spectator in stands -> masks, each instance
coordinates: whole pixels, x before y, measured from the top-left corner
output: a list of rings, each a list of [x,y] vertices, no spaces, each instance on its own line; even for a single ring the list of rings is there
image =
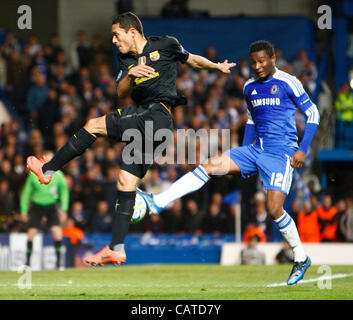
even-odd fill
[[[339,224],[338,228],[339,230],[340,240],[349,242],[353,242],[353,202],[352,197],[347,197],[346,200],[346,204],[345,209],[340,215],[339,220]]]
[[[282,51],[279,47],[275,48],[276,63],[276,67],[281,70],[285,71],[288,65],[288,63],[283,57]]]
[[[265,254],[261,251],[258,248],[258,244],[260,240],[258,236],[256,235],[252,235],[247,243],[247,245],[241,252],[241,264],[254,265],[258,265],[265,264]]]
[[[297,76],[298,78],[301,74],[306,73],[310,78],[311,80],[316,79],[317,74],[316,67],[309,58],[308,59],[307,52],[303,49],[298,52],[297,58],[293,61],[292,66],[293,75]]]
[[[316,243],[320,242],[320,229],[318,213],[315,209],[314,211],[310,202],[305,202],[303,210],[298,214],[297,222],[297,226],[300,238],[302,242],[307,242]]]
[[[39,42],[37,36],[33,35],[32,34],[29,38],[28,42],[29,48],[29,54],[33,57],[35,57],[40,50],[41,50],[42,46]]]
[[[291,248],[290,248],[288,244],[284,239],[283,242],[283,246],[281,250],[278,253],[275,258],[275,262],[280,264],[285,263],[293,263],[294,259],[293,252]]]
[[[168,2],[164,4],[161,10],[161,16],[164,17],[187,17],[189,14],[188,4],[188,0],[169,0]]]
[[[197,202],[191,199],[190,199],[186,201],[185,210],[185,223],[184,228],[185,226],[185,232],[189,233],[193,233],[197,235],[203,234],[202,233],[202,222],[205,215],[205,212],[201,211]]]
[[[5,39],[5,43],[3,45],[3,51],[6,57],[8,57],[10,56],[12,52],[20,52],[21,50],[21,46],[19,41],[15,36],[13,32],[9,31],[6,35]]]
[[[7,73],[7,85],[11,86],[12,87],[17,87],[21,86],[25,84],[25,80],[24,78],[26,75],[25,69],[19,52],[17,51],[11,51],[11,52],[7,60],[7,67],[6,65]]]
[[[209,210],[204,220],[203,226],[203,230],[207,233],[211,233],[215,235],[219,235],[227,231],[227,219],[226,214],[223,210],[221,203],[214,201],[209,205]]]
[[[336,115],[336,119],[338,120],[345,121],[353,123],[353,94],[351,89],[348,83],[346,83],[338,90],[336,100],[335,98],[334,104]]]
[[[8,217],[11,215],[14,208],[14,197],[10,188],[8,181],[3,178],[0,181],[0,221],[4,222],[7,221]]]
[[[243,236],[243,241],[246,243],[248,243],[251,237],[256,236],[257,236],[260,243],[262,243],[266,242],[266,236],[262,229],[254,222],[251,222],[246,225],[245,230]]]
[[[241,76],[246,80],[248,80],[251,76],[251,68],[250,68],[248,59],[245,57],[241,57],[240,60],[238,68],[238,72],[240,76]]]
[[[71,62],[74,69],[74,70],[78,70],[79,68],[87,66],[90,64],[91,50],[91,44],[86,39],[86,33],[82,30],[77,33],[76,37],[76,41],[71,45],[71,52],[70,50],[71,58]]]
[[[330,195],[326,194],[323,199],[323,205],[317,208],[318,215],[318,219],[320,226],[320,242],[333,242],[337,240],[337,234],[336,236],[338,221],[338,212],[336,207],[332,205],[332,199]]]
[[[261,228],[261,230],[265,233],[266,237],[266,239],[271,239],[272,229],[272,220],[270,216],[268,214],[266,209],[265,200],[265,196],[263,192],[257,192],[254,196],[254,202],[253,209],[251,213],[251,220],[256,222],[256,225]]]
[[[67,245],[67,252],[66,267],[74,267],[75,265],[75,260],[76,252],[79,247],[81,242],[84,238],[84,234],[83,230],[82,230],[76,226],[74,221],[72,218],[68,218],[67,221],[65,228],[62,231],[62,235],[69,238],[69,242]]]
[[[7,83],[7,66],[5,58],[3,56],[3,52],[2,54],[3,49],[1,47],[0,49],[0,89],[5,88],[5,87]]]
[[[105,201],[99,201],[97,205],[96,213],[94,215],[92,220],[91,231],[91,232],[98,233],[107,233],[111,232],[112,216],[111,212],[109,212],[109,206],[107,202]]]
[[[178,200],[174,201],[171,208],[166,210],[163,214],[162,219],[163,217],[164,227],[164,231],[168,233],[183,233],[185,229],[184,226],[184,220],[185,218],[182,211],[182,204],[181,200]]]
[[[28,93],[27,104],[27,109],[29,113],[29,114],[33,121],[38,121],[39,111],[41,109],[45,102],[48,96],[48,88],[46,85],[46,78],[44,75],[40,74],[36,76],[35,85],[30,88]]]
[[[85,211],[84,210],[82,202],[79,201],[75,201],[71,206],[71,210],[70,214],[71,218],[73,221],[75,226],[78,228],[83,230],[88,229],[88,223]]]

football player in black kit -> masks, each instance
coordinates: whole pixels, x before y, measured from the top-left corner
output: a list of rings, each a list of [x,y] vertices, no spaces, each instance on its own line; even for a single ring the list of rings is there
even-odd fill
[[[75,157],[81,155],[99,137],[107,137],[121,143],[125,131],[129,129],[138,130],[143,141],[147,139],[153,139],[153,134],[160,129],[173,130],[173,121],[171,113],[171,109],[175,106],[187,103],[185,98],[178,95],[176,90],[177,62],[185,63],[189,67],[197,69],[213,69],[228,74],[235,63],[230,63],[226,60],[221,63],[214,63],[203,57],[187,52],[174,37],[166,36],[153,36],[145,38],[141,22],[137,16],[129,11],[117,16],[112,22],[112,42],[121,51],[118,57],[120,68],[117,79],[117,95],[122,99],[130,95],[136,105],[122,109],[118,109],[102,117],[91,119],[80,130],[74,134],[62,148],[57,152],[52,160],[48,162],[31,156],[27,158],[27,167],[36,174],[41,182],[46,184],[50,183],[53,173]],[[118,196],[115,215],[112,228],[112,240],[110,244],[93,256],[85,258],[85,262],[91,265],[103,265],[107,263],[120,264],[126,262],[126,256],[124,248],[124,241],[129,229],[130,220],[133,213],[137,186],[146,173],[152,163],[151,154],[161,142],[152,141],[153,149],[148,152],[144,149],[140,151],[143,161],[136,163],[129,163],[132,161],[124,161],[124,153],[119,173],[117,185]],[[152,128],[151,138],[145,135],[146,124]]]

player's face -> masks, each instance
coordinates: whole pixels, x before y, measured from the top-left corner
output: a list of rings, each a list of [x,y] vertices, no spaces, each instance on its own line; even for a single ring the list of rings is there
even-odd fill
[[[273,74],[275,70],[275,56],[271,57],[263,50],[259,50],[261,51],[254,52],[250,54],[250,58],[252,66],[252,67],[256,73],[258,79],[263,80],[267,78]]]
[[[134,29],[130,28],[127,32],[122,28],[121,29],[119,24],[113,24],[112,27],[112,43],[117,46],[117,47],[121,53],[125,54],[129,52],[130,52],[134,42],[134,36],[135,34]]]

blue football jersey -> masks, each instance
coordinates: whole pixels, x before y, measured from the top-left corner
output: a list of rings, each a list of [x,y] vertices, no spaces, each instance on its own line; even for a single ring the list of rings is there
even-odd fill
[[[264,150],[268,149],[289,148],[298,149],[298,140],[295,119],[295,115],[297,107],[307,116],[307,123],[319,124],[320,117],[315,104],[310,99],[299,80],[295,77],[283,71],[277,69],[272,77],[263,82],[253,79],[249,79],[244,86],[244,95],[247,103],[248,111],[248,124],[252,124],[255,126],[256,140],[255,144],[260,146]]]

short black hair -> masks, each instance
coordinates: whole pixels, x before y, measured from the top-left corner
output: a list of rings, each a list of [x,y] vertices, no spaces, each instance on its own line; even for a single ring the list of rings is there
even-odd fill
[[[134,13],[130,12],[126,12],[121,14],[120,14],[113,19],[112,21],[112,25],[115,24],[119,24],[121,28],[123,28],[126,32],[132,27],[136,29],[142,36],[143,34],[143,28],[142,24],[140,20]]]
[[[264,40],[260,40],[253,42],[250,46],[249,50],[249,54],[263,50],[264,51],[270,56],[268,57],[273,57],[275,54],[274,46],[268,41]]]

